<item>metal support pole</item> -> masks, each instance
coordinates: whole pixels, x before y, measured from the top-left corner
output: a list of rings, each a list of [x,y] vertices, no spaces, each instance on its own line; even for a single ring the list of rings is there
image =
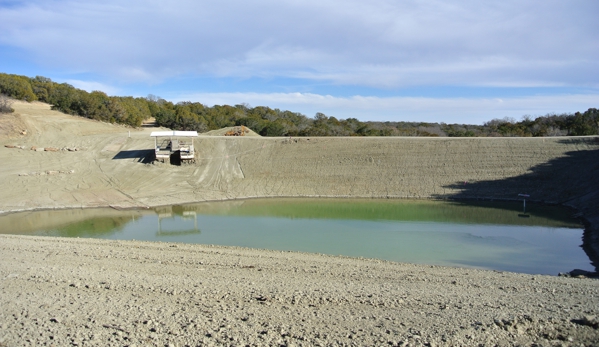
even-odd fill
[[[526,207],[526,198],[530,197],[530,195],[526,194],[518,194],[518,196],[523,198],[523,213],[525,213]]]

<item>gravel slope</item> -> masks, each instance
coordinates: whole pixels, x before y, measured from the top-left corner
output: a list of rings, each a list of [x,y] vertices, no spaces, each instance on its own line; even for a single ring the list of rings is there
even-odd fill
[[[0,165],[0,176],[5,184],[0,193],[0,210],[11,211],[25,209],[105,206],[126,207],[154,206],[199,201],[258,197],[313,196],[408,198],[490,198],[517,199],[518,193],[529,193],[533,200],[560,203],[572,202],[581,207],[589,202],[575,200],[594,192],[591,201],[599,201],[599,167],[599,137],[561,138],[389,138],[371,137],[329,138],[199,137],[195,139],[197,163],[192,165],[144,164],[152,156],[154,141],[149,135],[154,128],[132,129],[61,114],[40,103],[14,103],[27,127],[27,135],[8,138],[0,136],[0,160],[11,165]],[[24,148],[5,148],[5,144]],[[47,148],[59,151],[38,151]]]
[[[595,280],[517,274],[431,266],[425,266],[307,254],[179,244],[29,237],[0,235],[0,346],[53,345],[106,346],[173,346],[258,345],[287,346],[343,345],[352,346],[512,346],[516,345],[559,346],[595,346],[598,342],[599,288]]]

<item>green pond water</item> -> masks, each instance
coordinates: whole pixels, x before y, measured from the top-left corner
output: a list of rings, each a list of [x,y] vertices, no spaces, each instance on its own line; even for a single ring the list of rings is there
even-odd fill
[[[572,218],[570,211],[554,206],[528,205],[525,214],[521,202],[508,203],[488,202],[461,202],[355,199],[255,199],[170,206],[144,210],[119,211],[112,209],[51,210],[8,214],[0,217],[0,233],[15,234],[177,242],[236,246],[289,251],[297,251],[382,259],[403,262],[480,268],[527,273],[556,275],[576,268],[593,271],[593,267],[581,247],[583,229],[577,220]]]

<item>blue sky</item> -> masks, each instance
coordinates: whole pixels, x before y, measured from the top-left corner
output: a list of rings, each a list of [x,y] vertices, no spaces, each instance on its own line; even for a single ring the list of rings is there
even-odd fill
[[[339,118],[355,117],[362,120],[439,122],[481,124],[493,118],[532,116],[554,113],[584,111],[599,104],[599,2],[595,0],[507,0],[495,1],[377,0],[363,1],[266,0],[244,1],[235,0],[105,1],[54,0],[0,1],[0,72],[33,76],[40,75],[90,91],[101,90],[111,95],[145,96],[153,94],[172,101],[194,101],[209,105],[246,103],[252,106],[267,106],[299,112],[311,117],[318,111]]]

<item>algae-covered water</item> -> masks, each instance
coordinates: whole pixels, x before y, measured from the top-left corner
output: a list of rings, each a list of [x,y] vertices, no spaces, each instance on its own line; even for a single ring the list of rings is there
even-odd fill
[[[569,211],[555,206],[529,205],[524,213],[522,202],[507,203],[489,202],[466,203],[434,201],[356,199],[255,199],[170,206],[144,210],[87,209],[42,211],[15,213],[0,217],[0,233],[95,238],[178,242],[222,245],[374,258],[403,262],[480,268],[538,274],[556,274],[577,268],[592,271],[589,259],[581,248],[583,228]]]

